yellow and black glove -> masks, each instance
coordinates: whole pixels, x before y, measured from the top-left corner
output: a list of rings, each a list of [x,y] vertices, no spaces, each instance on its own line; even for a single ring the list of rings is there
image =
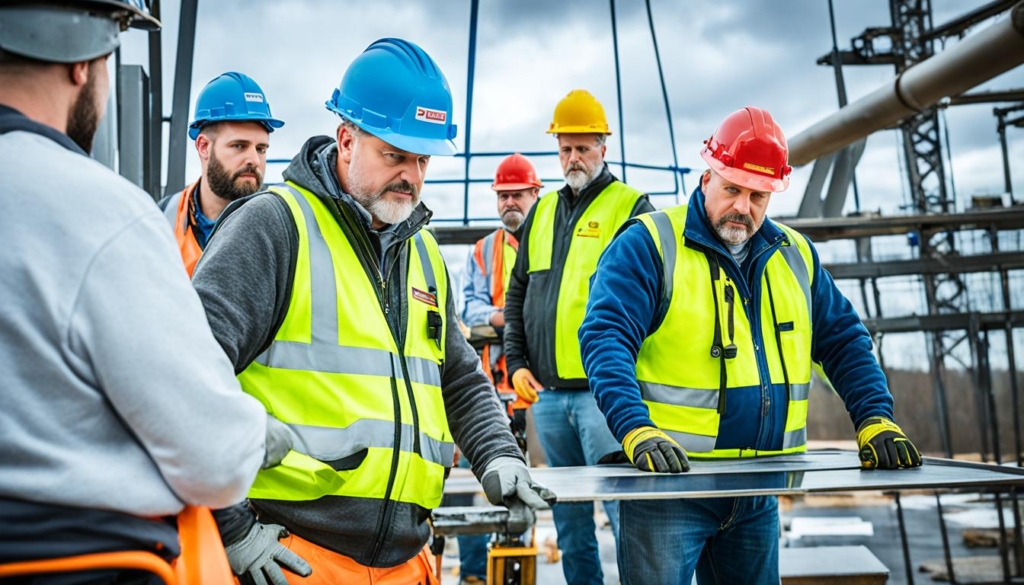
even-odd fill
[[[657,428],[648,426],[643,426],[630,431],[623,440],[624,451],[631,462],[638,470],[661,473],[677,473],[688,471],[690,467],[686,453],[679,444]]]
[[[863,467],[869,469],[892,469],[918,467],[923,463],[919,451],[894,422],[881,417],[872,417],[865,420],[860,426],[857,433],[860,460]]]

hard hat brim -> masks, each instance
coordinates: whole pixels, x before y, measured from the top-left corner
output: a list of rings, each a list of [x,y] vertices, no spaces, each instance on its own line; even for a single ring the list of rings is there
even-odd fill
[[[785,191],[789,185],[789,176],[780,179],[758,174],[748,171],[727,166],[717,159],[713,157],[708,149],[704,147],[700,154],[709,167],[731,183],[756,191],[773,193]]]
[[[440,156],[453,156],[459,151],[453,140],[443,139],[435,139],[405,136],[391,131],[377,128],[365,127],[359,123],[355,122],[361,129],[396,148],[419,155]]]
[[[525,183],[505,183],[501,184],[495,183],[491,187],[495,192],[508,191],[517,191],[525,189],[538,188],[542,188],[544,184],[540,183],[539,184]]]
[[[285,123],[281,120],[274,118],[258,118],[242,116],[232,117],[219,118],[215,120],[198,120],[190,124],[188,134],[191,139],[195,140],[205,126],[222,122],[252,122],[261,124],[270,132],[283,127]]]
[[[602,129],[590,127],[591,126],[557,126],[553,123],[546,132],[548,134],[592,134],[611,135],[612,131],[606,127]]]

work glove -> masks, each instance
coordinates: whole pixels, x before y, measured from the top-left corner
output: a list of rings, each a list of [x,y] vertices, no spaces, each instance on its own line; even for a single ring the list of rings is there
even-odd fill
[[[512,382],[514,390],[519,397],[524,401],[530,404],[534,403],[539,399],[538,390],[544,388],[536,379],[530,370],[526,368],[521,368],[512,373]]]
[[[919,451],[895,423],[882,417],[871,417],[862,422],[857,433],[860,460],[863,467],[869,469],[892,469],[918,467],[923,463]]]
[[[240,580],[243,585],[288,585],[282,566],[303,577],[307,577],[312,573],[312,569],[306,561],[279,543],[279,539],[288,535],[288,531],[279,525],[255,522],[243,539],[225,547],[232,571]]]
[[[503,456],[496,458],[489,463],[481,477],[481,482],[489,502],[494,505],[505,505],[509,510],[508,530],[510,534],[521,534],[535,522],[535,510],[547,510],[556,500],[555,494],[547,488],[533,481],[524,462],[516,457]]]
[[[264,469],[278,465],[292,449],[303,451],[300,447],[302,441],[290,427],[273,416],[268,414],[267,418],[265,440],[265,455],[262,467]]]
[[[623,440],[624,451],[632,464],[639,470],[660,473],[678,473],[688,471],[690,467],[688,459],[684,450],[678,443],[659,429],[649,426],[643,426],[630,431]]]

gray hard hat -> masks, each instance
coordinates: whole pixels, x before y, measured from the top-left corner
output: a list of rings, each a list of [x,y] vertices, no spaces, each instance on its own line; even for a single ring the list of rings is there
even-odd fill
[[[109,54],[119,47],[119,33],[131,27],[151,31],[160,29],[161,23],[149,13],[147,0],[46,0],[30,2],[23,0],[0,0],[0,50],[20,56],[47,62],[72,63],[87,61]]]

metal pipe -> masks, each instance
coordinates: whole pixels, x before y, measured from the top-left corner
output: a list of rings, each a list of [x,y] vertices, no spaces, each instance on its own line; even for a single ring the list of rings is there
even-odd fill
[[[463,207],[464,211],[463,218],[463,225],[469,225],[469,191],[470,187],[469,174],[472,155],[471,150],[471,138],[472,106],[474,87],[478,18],[479,0],[472,0],[470,16],[470,30],[468,54],[466,113],[464,150],[465,164],[464,171],[465,175],[464,198]]]
[[[1007,127],[1005,117],[999,113],[997,108],[998,124],[997,131],[999,135],[1001,148],[1004,180],[1004,188],[1009,197],[1010,205],[1015,205],[1014,195],[1013,195],[1011,174],[1010,170],[1008,145],[1006,137],[1006,131]]]
[[[891,82],[813,125],[789,140],[790,164],[798,166],[807,164],[819,157],[833,152],[876,131],[894,126],[902,120],[923,111],[945,97],[959,94],[1024,63],[1024,0],[1015,5],[1009,18],[965,39],[952,48],[906,69]]]
[[[935,492],[936,503],[943,548],[945,562],[947,569],[949,582],[955,584],[956,582],[949,541],[945,522],[943,514],[943,510],[939,493]]]
[[[190,97],[196,29],[196,20],[199,0],[181,0],[178,41],[172,101],[172,112],[169,133],[168,163],[167,180],[164,196],[173,194],[185,187],[187,126],[190,104]]]
[[[670,143],[673,159],[673,167],[678,168],[678,159],[674,133],[673,119],[665,81],[663,71],[653,18],[650,0],[646,0],[646,9],[648,21],[659,77],[663,100],[665,107]],[[679,174],[673,173],[674,183],[676,194],[676,203],[679,204],[680,180]],[[685,196],[685,186],[683,195]]]
[[[897,512],[897,518],[906,575],[908,585],[914,585],[914,572],[910,557],[909,545],[906,530],[906,526],[899,492],[895,492],[894,496]]]
[[[610,8],[613,46],[616,81],[616,86],[618,106],[620,148],[622,155],[622,160],[626,161],[624,120],[623,109],[621,83],[621,72],[619,55],[615,0],[610,0]],[[622,182],[626,182],[626,174],[627,168],[625,164],[621,164],[622,177],[621,178]]]

